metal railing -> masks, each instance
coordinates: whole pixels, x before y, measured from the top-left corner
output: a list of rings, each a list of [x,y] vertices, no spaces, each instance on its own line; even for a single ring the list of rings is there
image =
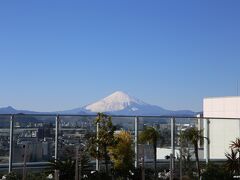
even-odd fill
[[[21,163],[19,159],[22,159],[16,157],[16,154],[19,149],[19,146],[23,144],[30,144],[33,140],[37,147],[30,147],[35,151],[38,156],[38,146],[43,149],[42,155],[49,157],[44,160],[39,161],[39,164],[46,162],[51,158],[58,159],[62,148],[66,146],[71,146],[80,142],[70,142],[77,139],[71,138],[73,136],[81,137],[84,133],[89,132],[97,131],[97,127],[94,126],[92,122],[96,117],[96,115],[65,115],[43,114],[13,114],[15,115],[6,114],[0,115],[0,143],[1,147],[5,153],[8,151],[8,171],[11,173],[15,165]],[[204,129],[204,135],[206,138],[204,141],[204,159],[208,164],[209,158],[209,143],[207,140],[209,137],[209,124],[210,120],[240,120],[235,118],[223,118],[201,117],[183,117],[161,116],[112,116],[112,119],[115,125],[119,126],[119,129],[124,129],[132,132],[134,139],[135,162],[134,164],[136,169],[139,166],[140,154],[138,138],[140,132],[144,126],[155,126],[161,129],[166,129],[170,132],[169,143],[165,146],[169,146],[172,157],[170,170],[174,173],[175,167],[175,153],[177,142],[176,137],[180,130],[192,126]],[[36,156],[33,164],[35,167],[39,159]],[[6,132],[10,134],[6,139]],[[1,155],[0,157],[0,164],[5,164],[1,162]],[[99,165],[96,165],[97,171]],[[5,142],[7,138],[8,143]],[[4,132],[4,136],[1,135]]]

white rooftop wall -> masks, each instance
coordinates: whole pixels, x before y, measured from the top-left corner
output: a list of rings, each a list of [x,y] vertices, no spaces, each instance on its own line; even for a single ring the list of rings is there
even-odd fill
[[[239,136],[240,132],[240,121],[237,120],[221,119],[210,120],[209,128],[210,148],[210,159],[220,159],[225,158],[225,153],[230,151],[229,150],[229,146],[231,142],[235,140]],[[240,120],[240,97],[221,97],[219,98],[206,98],[204,99],[203,108],[204,117],[215,118],[213,117],[224,118],[239,118]]]

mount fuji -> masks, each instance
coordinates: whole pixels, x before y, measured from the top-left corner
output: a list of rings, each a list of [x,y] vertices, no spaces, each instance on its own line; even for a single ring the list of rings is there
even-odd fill
[[[78,108],[70,110],[54,112],[51,113],[58,114],[75,114],[82,115],[95,114],[99,112],[107,113],[108,114],[113,115],[117,115],[146,116],[195,116],[196,114],[195,112],[187,110],[175,111],[168,110],[155,105],[153,105],[143,102],[143,101],[131,96],[128,94],[124,92],[120,91],[117,91],[112,94],[98,101],[88,105]],[[40,112],[17,110],[11,107],[6,107],[8,108],[0,108],[0,114],[15,114],[19,113],[30,114],[35,114]]]
[[[103,112],[112,115],[135,115],[141,116],[139,115],[146,116],[192,116],[196,115],[196,113],[188,110],[175,111],[167,110],[158,106],[149,104],[144,102],[143,101],[132,96],[124,92],[120,91],[117,91],[112,94],[98,101],[80,108],[75,109],[68,111],[63,111],[59,113],[73,114],[77,114],[81,113],[88,114],[95,114],[99,112]]]
[[[99,112],[104,112],[109,114],[120,115],[155,115],[164,114],[168,114],[170,113],[166,110],[157,106],[151,105],[144,102],[121,91],[118,91],[114,93],[101,100],[89,105],[85,106],[84,108],[86,111],[94,113]]]

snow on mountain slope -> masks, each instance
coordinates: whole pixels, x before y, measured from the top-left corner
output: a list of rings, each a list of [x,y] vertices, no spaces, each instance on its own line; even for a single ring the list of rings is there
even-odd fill
[[[114,115],[132,115],[153,116],[169,116],[173,115],[180,116],[191,116],[195,114],[194,112],[190,111],[175,111],[167,110],[158,106],[152,105],[149,104],[144,102],[121,91],[117,91],[112,94],[92,104],[83,107],[83,110],[88,114],[102,112]]]
[[[85,108],[87,111],[94,112],[111,112],[125,110],[123,109],[127,108],[135,104],[144,106],[147,105],[147,104],[140,100],[136,98],[134,98],[128,95],[128,94],[121,91],[118,91],[99,101],[92,104],[86,106]],[[139,108],[132,106],[134,107],[131,107],[132,111],[137,111],[138,109]]]

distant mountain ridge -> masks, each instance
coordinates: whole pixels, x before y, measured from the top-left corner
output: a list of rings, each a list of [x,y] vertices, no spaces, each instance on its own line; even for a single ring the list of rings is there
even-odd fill
[[[21,114],[19,113],[26,114],[36,114],[39,112],[24,110],[18,110],[12,107],[13,106],[10,106],[6,107],[0,108],[0,114]]]
[[[149,104],[144,102],[141,100],[127,94],[127,93],[121,91],[117,91],[112,94],[98,101],[88,105],[78,108],[70,110],[44,113],[45,114],[64,114],[91,115],[100,112],[106,113],[111,115],[142,116],[195,116],[196,114],[195,112],[188,110],[173,111],[162,108],[158,106]],[[17,114],[21,113],[26,114],[40,114],[41,112],[30,111],[26,110],[17,110],[10,106],[4,108],[0,108],[0,114]]]

